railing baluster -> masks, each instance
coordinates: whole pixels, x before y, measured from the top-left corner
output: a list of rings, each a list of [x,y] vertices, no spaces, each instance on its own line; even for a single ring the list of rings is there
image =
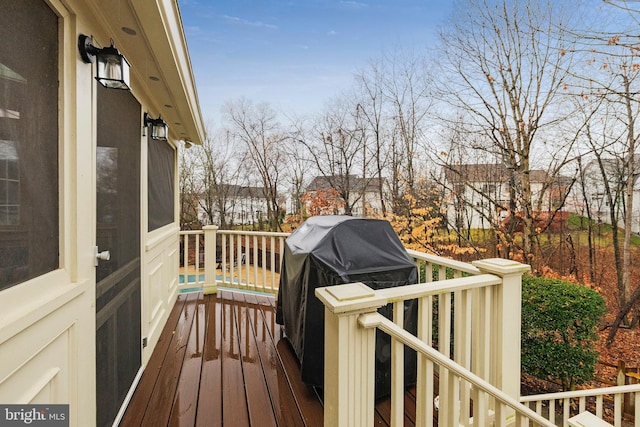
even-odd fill
[[[228,235],[226,234],[222,234],[222,276],[223,284],[227,285],[227,264],[228,266],[227,254]]]
[[[271,289],[275,289],[276,285],[276,278],[274,274],[273,274],[276,270],[276,241],[275,237],[271,236],[271,244],[270,246],[271,250],[269,251],[271,256],[270,260],[271,262]]]
[[[450,357],[451,343],[450,345],[451,333],[451,293],[438,294],[438,350],[447,357]],[[440,403],[446,408],[450,408],[453,403],[450,396],[447,392],[449,385],[449,373],[447,369],[440,373],[439,382],[439,387]],[[444,416],[443,425],[453,425],[454,421],[451,417],[453,412],[440,410],[440,416]],[[438,265],[438,276],[440,281],[442,268]]]
[[[244,274],[245,280],[245,286],[252,290],[256,290],[255,283],[252,283],[250,275],[249,266],[250,250],[250,246],[249,235],[243,235],[244,245],[239,262],[240,265]]]
[[[400,427],[404,425],[404,345],[392,336],[391,341],[391,394],[392,398],[391,417],[391,425]],[[395,324],[402,328],[404,325],[404,301],[401,301],[393,303],[393,320]]]
[[[596,416],[602,418],[603,412],[603,395],[598,395],[596,398]]]
[[[261,248],[262,254],[261,252],[262,274],[262,283],[264,288],[268,287],[267,286],[267,275],[266,270],[267,272],[266,244],[266,236],[262,234],[261,239]]]
[[[242,252],[242,235],[238,234],[236,236],[236,255],[233,266],[238,268],[234,272],[236,275],[236,281],[231,283],[234,283],[234,287],[241,286],[242,274],[241,256]]]
[[[418,353],[417,367],[416,392],[416,427],[426,427],[433,424],[433,402],[434,396],[432,383],[434,378],[433,363],[420,353]],[[433,296],[428,296],[418,299],[418,338],[422,341],[431,345],[432,341],[432,308]]]
[[[280,249],[279,256],[280,254],[279,263],[279,271],[281,274],[284,264],[284,258],[285,246],[286,242],[284,237],[280,237]]]
[[[471,371],[471,325],[472,299],[471,294],[474,290],[463,290],[455,293],[454,299],[455,303],[454,318],[454,337],[455,341],[454,348],[455,360],[465,368]],[[468,423],[471,416],[470,411],[470,391],[471,385],[467,382],[463,382],[460,387],[461,415],[461,422],[464,424]]]
[[[477,388],[473,390],[474,400],[474,426],[485,427],[487,423],[486,422],[485,414],[487,414],[489,405],[488,402],[488,395]]]
[[[505,413],[507,413],[506,406],[500,402],[496,401],[496,399],[491,399],[492,405],[491,405],[494,409],[493,422],[496,427],[506,427]]]
[[[253,265],[254,279],[255,286],[259,288],[263,293],[265,290],[264,283],[259,285],[258,276],[258,239],[257,235],[253,235],[252,239],[253,249],[253,264],[250,263],[249,260],[247,261],[248,265]]]
[[[622,424],[622,405],[623,395],[619,393],[617,393],[614,397],[614,426],[616,427],[620,427]]]
[[[194,235],[194,250],[195,254],[194,258],[195,278],[195,282],[198,283],[199,281],[199,272],[201,267],[200,264],[200,243],[199,239],[200,235],[198,234],[199,235]]]
[[[188,258],[189,250],[189,234],[185,234],[184,238],[183,251],[183,256],[184,278],[184,284],[186,285],[188,284],[189,270],[189,256]]]

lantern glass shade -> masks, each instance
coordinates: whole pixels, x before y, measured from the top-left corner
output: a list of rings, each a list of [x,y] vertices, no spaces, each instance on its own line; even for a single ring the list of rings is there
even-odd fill
[[[168,125],[163,121],[159,120],[159,123],[152,123],[151,128],[151,135],[152,139],[166,141],[168,137]]]
[[[118,89],[129,90],[130,86],[130,66],[127,60],[114,47],[109,47],[101,50],[97,55],[97,74],[96,79],[105,87]]]
[[[168,125],[160,116],[156,119],[151,118],[151,117],[148,113],[144,113],[144,127],[146,128],[151,127],[151,131],[150,135],[152,139],[157,140],[168,141]]]

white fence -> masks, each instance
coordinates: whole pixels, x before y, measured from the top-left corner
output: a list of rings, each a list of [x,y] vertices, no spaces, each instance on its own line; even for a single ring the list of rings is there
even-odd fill
[[[569,426],[569,418],[577,414],[588,410],[616,427],[640,426],[640,384],[633,385],[619,386],[538,395],[520,397],[520,401],[551,421],[554,425]],[[623,403],[626,397],[630,397],[635,407],[634,421],[624,420],[623,415]]]
[[[214,291],[219,286],[241,289],[247,291],[256,291],[275,294],[278,289],[280,271],[284,249],[284,241],[288,234],[231,230],[220,230],[214,226],[206,226],[203,230],[193,231],[181,231],[181,287],[199,287],[207,291]]]

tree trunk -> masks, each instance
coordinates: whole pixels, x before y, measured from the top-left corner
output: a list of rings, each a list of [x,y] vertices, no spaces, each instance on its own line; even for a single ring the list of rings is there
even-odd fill
[[[640,301],[640,286],[638,286],[630,297],[625,306],[621,308],[612,326],[607,338],[606,342],[606,346],[610,347],[620,326],[623,322],[627,315],[630,311],[634,304]]]
[[[625,229],[623,251],[622,289],[621,290],[620,301],[621,307],[624,306],[626,301],[631,297],[630,282],[631,248],[631,238],[633,223],[633,203],[635,171],[635,162],[634,158],[635,146],[634,114],[631,104],[630,82],[626,74],[622,73],[625,92],[625,103],[627,112],[628,126],[627,130],[628,146],[626,164],[626,175],[627,179],[625,192],[626,194]]]

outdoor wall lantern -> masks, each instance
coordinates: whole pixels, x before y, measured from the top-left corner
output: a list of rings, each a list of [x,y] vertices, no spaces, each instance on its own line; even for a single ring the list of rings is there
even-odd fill
[[[106,87],[126,90],[130,90],[130,66],[128,62],[113,45],[113,40],[111,40],[111,46],[103,48],[98,48],[94,46],[92,37],[80,34],[78,41],[79,52],[82,59],[85,63],[92,63],[97,59],[97,73],[96,80]]]
[[[167,141],[168,135],[168,125],[160,116],[156,119],[151,118],[148,113],[144,113],[144,125],[146,130],[151,124],[151,139],[158,140]]]

